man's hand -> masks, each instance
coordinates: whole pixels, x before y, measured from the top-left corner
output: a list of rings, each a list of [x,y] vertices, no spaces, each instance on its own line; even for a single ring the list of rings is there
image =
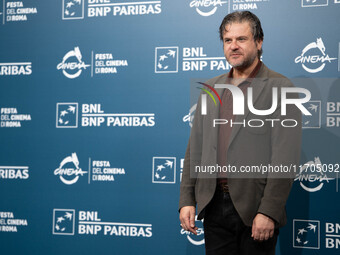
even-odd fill
[[[195,227],[195,211],[196,211],[194,206],[185,206],[180,209],[180,214],[179,218],[181,223],[182,228],[187,231],[189,231],[194,234],[197,235],[197,234],[196,230],[199,228]]]
[[[267,240],[272,237],[273,237],[274,231],[274,225],[275,225],[273,220],[267,216],[260,213],[258,213],[254,219],[253,221],[252,228],[252,236],[254,240],[262,241]]]

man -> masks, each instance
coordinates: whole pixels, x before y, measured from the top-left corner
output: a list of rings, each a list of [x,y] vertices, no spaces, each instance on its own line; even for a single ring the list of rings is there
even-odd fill
[[[252,254],[275,254],[275,248],[278,232],[278,228],[286,224],[285,205],[293,182],[294,172],[290,171],[284,175],[278,175],[270,172],[246,175],[232,172],[209,173],[205,171],[197,171],[197,169],[206,169],[210,166],[233,166],[237,171],[247,166],[295,166],[299,164],[301,132],[301,113],[298,108],[293,105],[287,105],[286,115],[281,114],[281,99],[280,94],[281,88],[293,87],[290,81],[283,76],[267,68],[260,59],[262,53],[263,33],[259,19],[251,12],[246,11],[231,13],[224,18],[220,27],[220,38],[223,42],[224,55],[232,68],[228,74],[224,74],[207,81],[204,85],[212,89],[216,84],[231,84],[238,87],[243,93],[247,103],[247,90],[252,89],[252,96],[253,108],[261,110],[268,110],[273,104],[273,87],[278,89],[278,103],[275,109],[267,116],[258,116],[245,105],[244,115],[233,114],[233,96],[230,89],[215,89],[222,101],[221,106],[215,106],[209,98],[205,100],[207,114],[202,114],[202,103],[201,96],[198,102],[185,159],[181,184],[179,205],[180,211],[180,219],[182,228],[196,234],[195,219],[196,205],[198,219],[204,218],[204,225],[206,254]],[[288,127],[279,123],[285,119],[295,120],[296,125]],[[275,119],[275,123],[264,121],[267,119]],[[264,123],[263,125],[254,124],[256,121]],[[254,125],[245,125],[251,121]],[[224,125],[215,125],[223,121]],[[296,93],[292,97],[297,98]]]

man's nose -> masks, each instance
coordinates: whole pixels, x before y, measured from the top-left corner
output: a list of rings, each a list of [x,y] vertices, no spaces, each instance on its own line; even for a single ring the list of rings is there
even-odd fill
[[[239,47],[236,40],[233,40],[231,43],[231,49],[234,50],[238,49]]]

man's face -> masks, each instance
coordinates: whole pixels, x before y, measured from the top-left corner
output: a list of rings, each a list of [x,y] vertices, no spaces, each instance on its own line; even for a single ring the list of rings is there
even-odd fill
[[[251,29],[249,22],[243,22],[241,23],[234,23],[227,25],[223,35],[223,42],[224,54],[229,64],[235,68],[245,69],[251,65],[257,57],[258,53],[262,46],[262,41],[254,41]]]

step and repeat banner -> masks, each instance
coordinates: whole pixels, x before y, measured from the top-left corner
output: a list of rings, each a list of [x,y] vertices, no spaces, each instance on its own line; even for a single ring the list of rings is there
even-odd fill
[[[288,223],[281,231],[276,254],[338,254],[340,245],[340,198],[338,178],[310,170],[315,165],[331,166],[338,172],[340,161],[340,72],[340,0],[154,0],[31,0],[13,1],[0,0],[0,189],[1,193],[0,214],[0,254],[204,254],[204,232],[201,221],[196,222],[199,228],[197,237],[181,230],[178,218],[178,199],[185,151],[196,103],[190,101],[190,84],[196,80],[205,80],[229,71],[230,67],[224,58],[222,44],[219,40],[218,28],[224,16],[236,10],[250,10],[260,17],[265,34],[263,60],[268,67],[283,74],[311,91],[313,99],[305,105],[314,114],[303,119],[303,140],[301,164],[307,163],[297,175],[287,206]]]

